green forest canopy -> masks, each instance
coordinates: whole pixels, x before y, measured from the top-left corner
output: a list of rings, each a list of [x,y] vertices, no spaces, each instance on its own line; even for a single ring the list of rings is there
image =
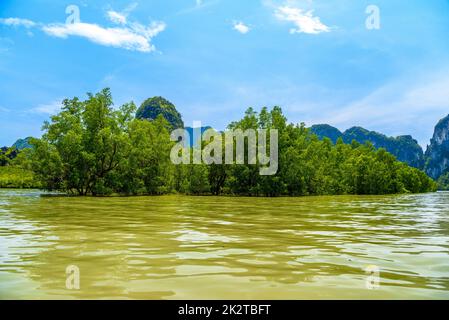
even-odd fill
[[[101,195],[118,194],[123,195],[180,193],[193,194],[221,194],[255,196],[285,196],[355,194],[383,194],[428,192],[436,190],[436,183],[424,173],[401,162],[383,149],[376,150],[372,145],[355,143],[346,144],[340,139],[334,144],[328,139],[320,140],[303,125],[289,124],[278,106],[270,110],[263,108],[259,113],[249,108],[241,120],[231,123],[228,129],[277,129],[279,133],[279,170],[275,176],[259,176],[259,165],[173,165],[170,160],[170,151],[174,143],[170,140],[169,131],[172,127],[160,113],[150,121],[133,117],[137,107],[131,102],[115,110],[109,88],[95,94],[89,94],[84,102],[77,98],[63,100],[63,110],[43,125],[44,133],[41,139],[32,139],[33,147],[21,158],[21,166],[33,171],[36,179],[43,188],[50,190],[58,190],[77,195]]]

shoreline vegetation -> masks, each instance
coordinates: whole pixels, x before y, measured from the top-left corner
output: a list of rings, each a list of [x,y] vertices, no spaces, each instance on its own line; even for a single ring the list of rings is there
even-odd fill
[[[342,194],[334,195],[322,194],[294,196],[282,195],[274,197],[245,195],[225,194],[215,195],[211,193],[199,194],[176,193],[156,194],[130,194],[126,195],[120,194],[108,194],[92,196],[93,195],[84,195],[72,194],[56,191],[50,191],[39,188],[25,188],[5,187],[7,188],[0,187],[0,191],[33,191],[38,193],[41,198],[88,198],[109,199],[119,198],[127,199],[152,197],[165,198],[183,198],[187,199],[196,198],[203,198],[207,199],[211,198],[244,199],[292,199],[323,198],[337,197],[342,198],[347,197],[374,198],[382,196],[398,196],[435,194],[442,193],[449,194],[449,190],[439,190],[420,193],[406,193],[384,194],[381,195],[377,194]]]
[[[344,195],[375,195],[409,193],[423,193],[437,190],[437,184],[422,171],[397,160],[394,156],[382,149],[375,149],[371,143],[361,144],[357,142],[346,144],[340,139],[334,144],[327,138],[321,140],[302,124],[289,124],[278,106],[270,110],[263,108],[259,113],[249,108],[241,120],[229,124],[228,130],[277,129],[279,133],[279,168],[276,174],[271,176],[259,176],[260,165],[195,164],[175,165],[170,161],[170,151],[175,143],[170,140],[170,132],[177,127],[160,114],[152,119],[135,118],[137,107],[132,101],[115,110],[109,88],[95,94],[90,94],[84,102],[77,98],[63,100],[62,111],[43,124],[44,133],[41,139],[31,139],[32,148],[23,150],[7,165],[0,168],[0,188],[11,187],[35,188],[66,193],[67,195],[96,196],[128,196],[178,194],[200,195],[255,196],[277,197],[282,196]],[[203,142],[203,146],[213,142]]]
[[[0,188],[7,189],[40,189],[41,187],[38,181],[37,182],[32,171],[24,169],[16,165],[12,165],[10,166],[0,166]]]

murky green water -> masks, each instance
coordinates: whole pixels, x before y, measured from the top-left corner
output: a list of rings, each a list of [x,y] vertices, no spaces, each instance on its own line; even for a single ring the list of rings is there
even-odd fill
[[[309,299],[449,298],[449,193],[372,197],[318,197],[261,199],[257,198],[195,197],[176,196],[124,198],[85,198],[41,197],[38,191],[0,190],[0,299],[18,298],[45,299],[49,298],[216,299]],[[80,290],[66,289],[66,267],[76,265],[80,271]],[[364,270],[369,264],[380,267],[380,288],[371,290],[367,288],[367,283],[376,285]]]

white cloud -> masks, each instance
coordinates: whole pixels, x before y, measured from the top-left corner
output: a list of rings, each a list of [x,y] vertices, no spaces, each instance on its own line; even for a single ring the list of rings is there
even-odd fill
[[[9,112],[10,110],[6,108],[0,106],[0,112]]]
[[[107,11],[107,15],[112,22],[121,25],[114,27],[104,27],[97,24],[80,22],[69,24],[56,23],[46,24],[37,23],[27,19],[15,18],[0,19],[0,23],[12,26],[24,26],[27,28],[38,27],[48,35],[60,38],[67,38],[71,36],[76,36],[85,38],[93,42],[101,45],[143,52],[151,52],[156,50],[151,41],[153,37],[165,30],[166,26],[165,22],[153,22],[149,25],[143,25],[137,22],[128,22],[127,18],[131,11],[135,9],[137,4],[133,3],[122,12],[118,12],[111,10]],[[28,35],[33,35],[29,30]]]
[[[34,113],[49,114],[51,115],[54,114],[58,113],[61,109],[62,105],[61,101],[63,100],[61,99],[62,100],[57,100],[49,104],[43,104],[31,109],[30,112]]]
[[[110,20],[115,23],[120,24],[126,24],[127,20],[127,16],[121,13],[111,10],[107,12],[107,14]]]
[[[91,41],[98,44],[130,50],[134,50],[144,52],[150,52],[155,50],[155,46],[150,43],[152,38],[165,29],[166,25],[162,22],[154,22],[149,26],[147,27],[137,23],[131,24],[131,27],[122,27],[106,28],[95,24],[85,23],[63,24],[52,24],[43,27],[43,31],[50,35],[61,38],[66,38],[70,36],[77,36],[86,38]]]
[[[36,24],[36,23],[32,21],[27,19],[15,18],[0,18],[0,24],[2,24],[10,26],[22,26],[26,28],[30,28],[35,26]]]
[[[175,13],[175,15],[181,15],[193,13],[203,9],[209,7],[219,4],[221,0],[210,0],[206,1],[202,0],[195,0],[195,5],[192,6],[185,9],[183,9]]]
[[[313,11],[311,10],[306,12],[302,9],[288,6],[281,6],[276,8],[275,15],[279,20],[284,21],[293,22],[296,26],[296,28],[291,28],[290,31],[291,34],[297,33],[318,34],[324,32],[329,32],[330,28],[321,22],[319,17],[313,15]]]
[[[127,24],[127,19],[130,13],[136,8],[138,4],[137,3],[133,3],[130,5],[121,12],[119,12],[112,10],[107,11],[107,15],[108,17],[113,23],[125,25]]]
[[[250,30],[249,26],[248,26],[241,22],[235,22],[233,26],[233,29],[243,34],[245,34],[249,32]]]

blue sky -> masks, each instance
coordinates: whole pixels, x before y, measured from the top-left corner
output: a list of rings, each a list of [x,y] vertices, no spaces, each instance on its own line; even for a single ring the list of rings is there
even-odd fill
[[[425,147],[437,121],[449,113],[449,0],[419,0],[350,0],[201,0],[96,1],[0,0],[0,145],[11,145],[17,138],[40,135],[41,123],[58,110],[62,98],[77,96],[84,97],[86,92],[95,92],[110,86],[117,105],[133,100],[139,105],[147,97],[161,95],[173,102],[182,114],[187,126],[196,120],[221,130],[230,122],[240,118],[246,108],[281,105],[290,122],[328,123],[342,130],[358,125],[390,135],[411,134]],[[380,29],[369,30],[366,26],[366,9],[370,4],[379,7]],[[80,20],[73,19],[66,24],[67,15],[66,10],[70,4],[79,7]]]

